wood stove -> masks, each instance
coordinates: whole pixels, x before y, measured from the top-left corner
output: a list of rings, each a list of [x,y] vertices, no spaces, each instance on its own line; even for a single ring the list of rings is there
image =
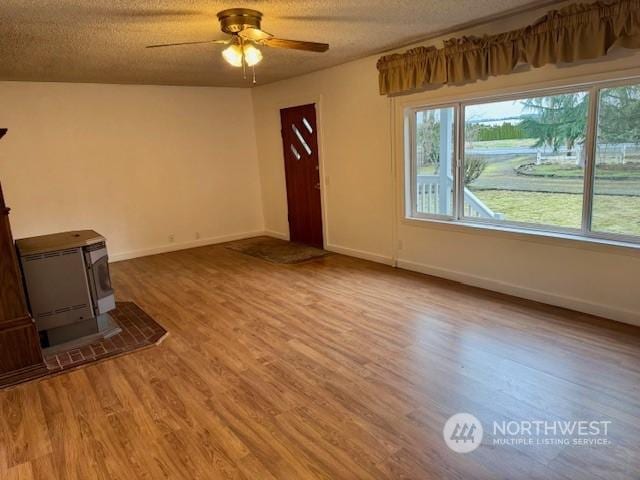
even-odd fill
[[[16,244],[24,277],[28,302],[44,348],[75,342],[93,341],[97,337],[111,336],[120,331],[108,315],[115,307],[114,295],[110,280],[106,242],[104,238],[93,230],[83,230],[16,240]]]

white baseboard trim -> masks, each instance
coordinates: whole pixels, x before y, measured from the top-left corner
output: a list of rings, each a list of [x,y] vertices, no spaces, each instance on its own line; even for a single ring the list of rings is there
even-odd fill
[[[619,309],[606,305],[589,302],[578,298],[558,295],[550,292],[520,286],[497,280],[461,272],[398,259],[397,266],[404,269],[452,280],[468,285],[552,305],[602,317],[637,326],[640,326],[640,314],[631,310]]]
[[[284,240],[289,240],[289,234],[270,230],[265,230],[262,234],[266,236]]]
[[[179,243],[169,244],[161,246],[126,252],[118,253],[110,255],[109,259],[111,263],[147,256],[165,253],[199,247],[221,243],[248,238],[264,235],[266,235],[265,231],[259,230],[260,231],[247,232],[206,238],[193,241]]]
[[[388,257],[374,253],[366,251],[354,249],[337,245],[327,244],[325,249],[329,251],[375,262],[393,266],[394,263],[392,257]]]
[[[557,306],[606,318],[633,325],[640,326],[640,314],[633,311],[590,302],[578,298],[558,295],[553,293],[512,284],[489,278],[400,259],[396,263],[397,267],[412,271],[456,281],[461,283],[543,303]],[[114,263],[130,259],[188,249],[259,236],[268,236],[288,240],[289,235],[279,232],[267,230],[259,230],[208,238],[176,244],[169,244],[162,246],[110,255],[110,262]],[[393,258],[366,251],[330,244],[326,244],[326,250],[345,255],[393,266],[394,262]]]

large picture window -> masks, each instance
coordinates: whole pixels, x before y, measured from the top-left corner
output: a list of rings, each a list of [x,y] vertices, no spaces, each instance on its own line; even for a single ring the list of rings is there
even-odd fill
[[[640,242],[640,83],[634,84],[595,84],[589,87],[548,91],[543,94],[524,94],[490,100],[461,102],[443,106],[412,109],[407,117],[410,122],[410,181],[411,191],[407,193],[407,216],[494,225]]]

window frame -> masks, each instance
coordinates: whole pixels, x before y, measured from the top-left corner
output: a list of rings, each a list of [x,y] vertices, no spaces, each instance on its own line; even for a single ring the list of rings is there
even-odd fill
[[[622,234],[593,231],[592,227],[597,137],[600,97],[602,89],[640,84],[640,75],[608,80],[599,80],[575,84],[567,84],[554,87],[520,90],[513,90],[508,93],[483,95],[479,93],[457,101],[441,102],[424,102],[404,108],[405,131],[408,135],[405,139],[405,172],[404,211],[406,220],[419,220],[481,228],[485,227],[500,231],[537,234],[597,242],[618,242],[631,244],[635,247],[640,246],[640,235]],[[580,227],[574,228],[524,222],[469,217],[464,215],[464,184],[462,180],[465,152],[465,107],[475,105],[532,98],[582,92],[589,95],[589,101],[584,145],[585,151],[585,164],[582,197],[582,211]],[[416,112],[441,108],[454,108],[454,177],[453,216],[417,212],[417,199],[415,195],[417,190]],[[411,186],[410,190],[406,189],[407,183]],[[411,125],[406,125],[409,118]]]
[[[425,107],[418,107],[409,109],[409,118],[410,160],[409,165],[410,179],[410,195],[408,209],[412,218],[430,219],[444,221],[456,221],[457,197],[455,191],[457,184],[458,143],[459,121],[457,103],[453,103],[443,103],[436,106]],[[453,145],[452,174],[454,181],[453,187],[452,210],[452,215],[417,212],[417,132],[416,116],[418,112],[429,110],[441,110],[447,108],[453,109]]]

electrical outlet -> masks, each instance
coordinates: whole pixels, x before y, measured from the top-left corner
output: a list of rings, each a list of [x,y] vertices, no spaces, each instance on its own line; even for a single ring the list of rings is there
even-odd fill
[[[198,240],[202,237],[201,236],[200,232],[195,232],[195,239]]]
[[[402,250],[403,248],[403,241],[399,239],[397,243],[398,247],[398,250]]]
[[[169,242],[172,243],[174,242],[175,238],[174,234],[170,234],[168,237]]]

